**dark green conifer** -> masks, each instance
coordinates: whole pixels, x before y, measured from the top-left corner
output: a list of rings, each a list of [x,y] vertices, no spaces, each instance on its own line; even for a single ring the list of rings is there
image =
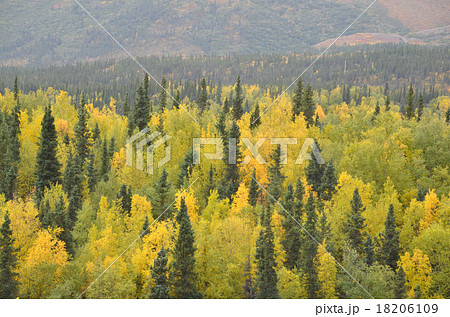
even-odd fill
[[[410,83],[409,91],[408,92],[407,97],[406,116],[407,119],[412,119],[414,116],[414,100],[415,96],[414,95],[414,91],[412,85],[412,83]]]
[[[179,227],[178,234],[175,244],[173,258],[174,291],[175,298],[181,298],[190,299],[201,298],[201,294],[197,291],[196,284],[195,261],[195,257],[194,257],[196,249],[194,245],[195,241],[194,234],[188,213],[187,212],[187,207],[182,197],[181,200],[180,209],[176,216],[176,220]]]
[[[57,134],[54,122],[54,118],[51,112],[50,106],[46,106],[45,113],[41,125],[42,127],[38,147],[39,147],[36,159],[35,183],[36,193],[36,198],[39,206],[45,189],[59,182],[61,174],[60,171],[61,166],[57,158],[57,149],[58,143],[57,138]]]
[[[405,273],[402,266],[400,266],[397,271],[395,276],[394,287],[394,298],[399,299],[405,299],[407,296],[406,280]]]
[[[307,127],[310,127],[314,125],[315,104],[313,100],[313,92],[311,87],[308,82],[303,95],[303,107],[302,111],[306,121],[307,125]]]
[[[282,168],[281,163],[282,159],[281,154],[281,146],[278,144],[276,148],[273,151],[270,157],[271,160],[268,169],[268,175],[269,183],[268,190],[275,200],[280,200],[283,190],[283,184],[286,178],[282,173]]]
[[[419,284],[415,287],[414,292],[414,299],[421,299],[423,298],[423,294],[420,286]]]
[[[396,228],[396,222],[394,212],[394,208],[392,204],[390,204],[389,209],[385,223],[385,228],[382,234],[383,239],[383,243],[380,251],[383,264],[387,265],[395,271],[397,267],[397,263],[399,259],[399,236],[398,232]]]
[[[364,224],[365,218],[361,215],[365,208],[362,203],[357,187],[354,192],[352,201],[351,202],[351,211],[347,214],[347,218],[344,222],[343,230],[346,235],[351,247],[357,251],[360,255],[363,253],[362,246],[363,240],[363,236],[362,232],[366,225]]]
[[[252,179],[251,177],[249,192],[248,199],[249,205],[255,207],[259,199],[261,192],[260,187],[256,180],[256,171],[254,168],[252,175]]]
[[[159,105],[159,111],[163,112],[166,107],[167,107],[167,82],[165,77],[164,75],[161,81],[161,87]]]
[[[208,98],[206,80],[204,76],[201,81],[201,90],[199,98],[197,102],[198,106],[200,110],[200,113],[203,113],[207,108],[207,104]]]
[[[105,136],[102,143],[102,155],[100,172],[101,180],[102,178],[105,182],[108,181],[108,174],[110,170],[110,155],[107,141]]]
[[[87,183],[90,194],[94,192],[98,181],[98,172],[95,166],[95,154],[93,150],[91,150],[89,157],[87,166],[86,170],[87,174]]]
[[[235,87],[235,94],[232,107],[232,111],[234,120],[236,121],[240,120],[243,114],[243,104],[244,98],[242,95],[242,91],[240,78],[239,74],[237,80]]]
[[[162,215],[160,219],[164,220],[170,218],[171,214],[171,210],[168,206],[170,198],[169,197],[170,191],[172,184],[168,180],[168,174],[164,168],[158,181],[153,184],[153,189],[154,193],[152,203],[152,212],[155,219]]]
[[[364,257],[363,259],[365,263],[369,266],[371,266],[375,261],[375,257],[374,246],[370,234],[368,234],[366,239],[363,244]]]
[[[424,108],[424,102],[422,94],[420,92],[418,99],[417,116],[417,121],[420,121],[423,114]]]
[[[122,185],[120,189],[120,191],[117,197],[119,201],[120,206],[123,213],[129,215],[131,214],[132,194],[131,190],[131,186]]]
[[[299,267],[300,253],[302,233],[301,230],[301,220],[295,206],[294,190],[293,186],[289,184],[285,195],[283,200],[284,214],[283,212],[284,218],[282,225],[285,233],[282,242],[283,247],[286,253],[285,262],[285,267],[290,270]]]
[[[168,258],[165,250],[163,246],[159,252],[156,259],[155,259],[151,274],[153,281],[153,285],[151,288],[151,293],[149,297],[152,299],[171,299],[170,293],[170,289],[168,275],[169,271],[168,264]]]
[[[233,195],[235,195],[240,185],[239,168],[238,164],[240,163],[242,154],[239,148],[240,132],[239,127],[234,120],[233,123],[228,134],[228,142],[225,144],[224,149],[225,154],[224,157],[224,162],[226,166],[223,180],[219,190],[219,194],[221,195],[221,199],[226,198],[232,199]]]
[[[311,154],[312,159],[309,162],[306,171],[306,176],[308,184],[312,186],[313,190],[317,193],[319,193],[322,182],[322,178],[324,174],[324,169],[325,169],[324,165],[318,163],[317,159],[316,159],[315,155]],[[331,170],[329,170],[329,175],[328,173],[327,179],[331,177]],[[315,142],[317,146],[320,150],[319,146],[317,142]]]
[[[331,200],[332,197],[336,190],[337,183],[337,179],[336,179],[334,166],[333,162],[329,162],[326,166],[321,181],[319,189],[319,197],[323,200],[327,201]]]
[[[75,135],[75,143],[76,155],[79,159],[81,168],[83,168],[86,160],[89,155],[90,149],[90,139],[91,135],[88,126],[88,114],[87,110],[85,106],[86,102],[85,101],[84,94],[82,94],[80,102],[80,106],[78,110],[78,120],[76,124],[74,129]]]
[[[14,242],[13,233],[10,224],[11,224],[8,213],[7,211],[5,214],[3,223],[0,228],[0,299],[13,299],[18,297],[18,285],[16,269],[18,263],[17,256],[18,250],[14,246]]]
[[[386,96],[385,106],[385,110],[386,112],[390,110],[390,100],[389,96]]]
[[[261,121],[259,103],[257,102],[255,106],[254,110],[251,115],[250,120],[250,124],[249,128],[252,130],[253,130],[258,127],[261,123]]]
[[[303,101],[303,82],[301,76],[297,81],[293,99],[292,114],[292,121],[296,122],[295,121],[296,117],[300,115],[300,113],[304,110]]]

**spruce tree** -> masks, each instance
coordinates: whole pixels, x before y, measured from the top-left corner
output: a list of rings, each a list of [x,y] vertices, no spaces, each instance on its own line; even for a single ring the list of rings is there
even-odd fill
[[[147,215],[146,215],[142,229],[141,235],[141,239],[142,238],[148,234],[150,230],[149,225],[150,227],[149,219]]]
[[[54,118],[51,112],[50,106],[46,106],[45,113],[41,125],[42,126],[40,135],[36,160],[35,182],[36,192],[36,198],[39,205],[44,193],[44,190],[60,181],[61,172],[60,171],[61,166],[57,158],[57,149],[58,143],[57,138],[57,134],[54,122]]]
[[[226,97],[223,104],[223,108],[222,109],[224,114],[228,114],[230,110],[230,106],[229,102],[228,97]]]
[[[170,191],[172,184],[168,180],[168,174],[164,168],[158,181],[153,184],[153,188],[154,194],[152,202],[152,209],[153,215],[155,219],[162,215],[161,218],[163,220],[170,218],[171,214],[171,210],[169,210],[168,204],[170,203],[169,198]]]
[[[318,247],[317,243],[318,233],[316,228],[317,218],[314,199],[312,193],[310,193],[307,203],[305,207],[306,211],[306,220],[304,226],[305,231],[310,234],[305,234],[301,246],[302,246],[300,262],[300,267],[306,278],[306,288],[308,295],[308,297],[313,299],[317,297],[319,290],[319,283],[316,268],[314,264],[314,260],[317,254]]]
[[[183,164],[182,163],[180,174],[179,173],[178,187],[181,188],[186,180],[188,180],[188,179],[192,172],[194,167],[193,158],[193,152],[191,147],[186,154],[185,157]]]
[[[375,107],[375,110],[373,114],[372,119],[371,118],[372,123],[374,122],[376,118],[380,113],[380,108],[378,100]]]
[[[179,227],[178,234],[175,244],[173,258],[174,291],[175,298],[183,298],[190,299],[201,298],[201,294],[197,291],[196,284],[195,261],[194,255],[196,250],[194,243],[195,242],[194,233],[189,216],[187,212],[187,207],[183,198],[181,199],[180,209],[176,216],[176,220]]]
[[[304,110],[303,101],[303,82],[301,76],[297,81],[293,99],[292,114],[292,121],[295,122],[296,117],[300,115],[300,113]]]
[[[364,256],[363,261],[369,266],[370,266],[374,263],[375,259],[374,245],[373,244],[370,234],[368,234],[366,239],[363,244]]]
[[[131,190],[131,186],[130,186],[122,185],[120,189],[120,191],[117,197],[119,201],[120,206],[123,213],[129,215],[131,214],[132,194]]]
[[[139,87],[137,91],[137,97],[136,102],[134,108],[134,114],[133,112],[134,117],[133,124],[129,125],[129,130],[133,127],[137,127],[140,131],[147,127],[148,126],[149,118],[149,111],[147,103],[147,98],[146,96],[144,87],[140,86]]]
[[[329,162],[326,166],[321,181],[319,189],[319,197],[323,200],[327,201],[331,200],[332,197],[336,190],[337,183],[337,179],[336,179],[334,166],[333,162]]]
[[[315,104],[313,100],[313,92],[311,87],[308,83],[305,89],[303,97],[303,107],[302,111],[307,123],[307,127],[310,127],[314,125]]]
[[[89,157],[88,164],[86,169],[87,175],[87,183],[90,194],[94,192],[98,181],[98,172],[95,166],[95,154],[93,150],[91,150]]]
[[[157,257],[154,262],[151,273],[151,276],[154,282],[151,288],[151,293],[149,297],[152,299],[171,299],[170,293],[170,289],[168,277],[169,268],[168,267],[168,258],[165,250],[164,245],[158,253]]]
[[[294,270],[294,268],[299,267],[300,254],[301,242],[302,234],[300,224],[301,226],[301,219],[295,207],[294,189],[292,185],[289,184],[285,195],[283,201],[283,206],[285,210],[284,215],[284,219],[282,223],[284,230],[284,237],[282,241],[283,248],[286,254],[284,266],[290,270]]]
[[[128,118],[130,117],[130,113],[129,100],[129,96],[127,91],[125,99],[123,106],[123,116],[127,117]]]
[[[251,266],[251,257],[249,252],[248,256],[244,271],[245,281],[244,290],[245,298],[248,299],[253,299],[257,296],[255,295],[256,291],[254,286],[253,275],[252,277]]]
[[[449,108],[446,113],[445,118],[446,123],[449,124],[450,122],[450,108]]]
[[[19,92],[18,82],[18,78],[16,75],[14,83],[14,101],[18,102],[19,94],[20,90]]]
[[[74,246],[72,234],[71,229],[71,222],[68,215],[67,211],[66,213],[65,203],[62,195],[59,199],[55,204],[55,210],[51,213],[51,217],[50,221],[48,225],[53,228],[60,228],[64,230],[60,234],[59,238],[65,243],[68,254],[72,256],[74,255]]]
[[[166,93],[167,87],[167,82],[165,77],[164,75],[161,81],[161,87],[159,105],[159,111],[163,112],[164,110],[167,106],[167,91]]]
[[[252,130],[253,130],[258,127],[261,123],[261,121],[259,103],[257,102],[255,106],[254,110],[251,115],[250,120],[250,124],[249,128]]]
[[[11,224],[8,213],[7,211],[5,214],[3,223],[0,228],[0,299],[13,299],[17,297],[18,293],[18,285],[16,269],[18,260],[17,261],[17,256],[18,250],[14,246],[14,242],[13,233],[10,224]]]
[[[385,228],[382,234],[383,239],[383,243],[380,251],[382,259],[383,264],[387,265],[395,271],[397,267],[397,263],[399,259],[399,236],[398,232],[396,228],[396,222],[394,212],[394,208],[392,204],[390,204],[389,209],[385,223]]]
[[[82,192],[82,184],[83,180],[81,160],[78,156],[73,157],[69,152],[69,156],[67,160],[66,168],[64,172],[64,176],[63,187],[68,195],[69,201],[68,211],[69,227],[71,231],[77,219],[78,210],[80,210],[82,206],[83,195]]]
[[[407,97],[406,116],[407,119],[412,119],[414,116],[414,100],[415,96],[414,95],[414,91],[412,85],[412,83],[410,83],[409,91],[408,92]]]
[[[389,96],[386,96],[385,105],[385,110],[386,112],[390,110],[390,100]]]
[[[319,193],[322,182],[322,178],[324,174],[324,166],[318,163],[316,158],[315,155],[311,155],[312,159],[309,162],[306,171],[306,176],[308,184],[311,185],[313,190],[317,193]],[[327,179],[331,176],[331,169],[328,174]],[[318,147],[319,147],[318,143],[316,142],[315,142]],[[320,147],[319,150],[320,152]]]
[[[85,106],[86,102],[85,102],[84,93],[81,97],[80,106],[78,110],[78,120],[74,128],[75,136],[75,142],[76,156],[79,158],[81,167],[83,167],[86,160],[89,155],[90,149],[90,139],[91,135],[87,124],[88,118],[88,114],[87,110]]]
[[[278,292],[277,285],[278,278],[275,270],[276,266],[274,238],[274,235],[272,227],[272,214],[264,209],[262,210],[261,221],[262,228],[259,236],[256,242],[256,254],[255,258],[257,262],[257,298],[260,299],[275,299],[280,297]]]
[[[108,174],[110,170],[110,161],[108,145],[106,138],[105,136],[102,143],[102,153],[101,164],[100,173],[101,179],[105,181],[105,182],[108,181]]]
[[[402,266],[400,266],[397,271],[395,275],[394,288],[394,298],[397,299],[405,299],[407,296],[406,280],[405,273]]]
[[[349,242],[351,247],[354,249],[361,255],[363,252],[362,246],[363,242],[363,236],[362,232],[366,225],[364,224],[365,218],[361,215],[365,208],[362,203],[362,201],[357,188],[355,189],[351,203],[351,211],[347,214],[347,218],[344,222],[343,226],[343,230]]]
[[[423,294],[421,288],[419,284],[418,283],[414,290],[414,299],[421,299],[423,298]]]
[[[424,102],[422,94],[420,92],[418,99],[417,117],[417,121],[420,121],[423,114],[424,108]]]
[[[283,191],[283,184],[286,178],[282,173],[281,159],[281,146],[278,144],[276,148],[273,151],[270,157],[271,161],[268,170],[268,177],[269,183],[268,190],[275,200],[279,200]]]
[[[207,103],[208,99],[207,90],[206,80],[205,77],[203,77],[201,83],[201,90],[199,98],[197,102],[198,106],[200,110],[200,113],[203,113],[207,108]]]
[[[239,74],[237,80],[235,87],[235,96],[233,101],[232,110],[234,120],[236,121],[240,120],[243,114],[243,103],[244,99],[242,95],[242,91],[240,78]]]
[[[248,198],[249,205],[256,207],[257,204],[261,193],[260,187],[256,180],[256,171],[254,168],[252,175],[252,177],[250,181],[249,193]]]
[[[175,95],[175,100],[173,102],[172,107],[175,109],[179,109],[181,102],[181,96],[180,91],[178,88]]]
[[[98,123],[97,124],[96,122],[95,127],[93,131],[92,136],[94,143],[99,139],[101,131],[100,131]]]
[[[224,148],[225,153],[224,158],[224,162],[226,166],[224,176],[219,191],[221,195],[221,199],[226,198],[232,199],[232,196],[236,194],[240,184],[239,169],[239,162],[240,164],[242,154],[239,148],[240,132],[239,127],[234,120],[233,123],[228,134],[229,140],[236,140],[236,145],[233,149],[232,146],[228,141],[225,145]],[[231,160],[230,155],[235,156],[236,160],[235,161]]]

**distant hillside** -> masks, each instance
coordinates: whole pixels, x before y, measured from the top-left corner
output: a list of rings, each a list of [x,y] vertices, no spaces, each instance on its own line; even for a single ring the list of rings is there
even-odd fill
[[[78,0],[98,21],[134,55],[141,56],[171,54],[183,55],[202,54],[224,55],[231,54],[297,52],[338,35],[367,7],[370,1],[349,0],[142,0]],[[72,0],[8,1],[0,1],[0,65],[41,65],[121,57],[125,54],[85,12]],[[415,5],[410,5],[410,1],[394,1],[380,0],[346,33],[350,35],[358,33],[393,33],[405,36],[412,32],[449,25],[449,4],[447,0],[424,1],[413,1]],[[432,34],[434,44],[443,42],[439,34]],[[427,35],[421,35],[420,40],[426,42]]]

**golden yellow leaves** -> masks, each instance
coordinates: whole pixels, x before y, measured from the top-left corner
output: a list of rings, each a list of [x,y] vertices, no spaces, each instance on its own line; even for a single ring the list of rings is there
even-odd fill
[[[426,297],[431,286],[432,277],[431,276],[432,269],[431,268],[430,261],[427,255],[423,254],[421,250],[415,248],[412,257],[409,252],[406,252],[405,255],[401,256],[399,263],[403,268],[405,272],[406,282],[408,289],[408,297],[413,299],[414,295],[414,291],[417,286],[420,286],[421,290],[425,297]]]
[[[434,222],[439,222],[439,209],[441,205],[441,203],[435,192],[434,188],[426,195],[425,200],[425,219],[421,220],[420,223],[420,231],[421,231],[428,227]]]

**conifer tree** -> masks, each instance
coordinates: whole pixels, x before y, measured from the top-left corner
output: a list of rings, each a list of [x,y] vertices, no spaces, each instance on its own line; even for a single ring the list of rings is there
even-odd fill
[[[178,88],[177,91],[175,95],[175,100],[173,102],[173,108],[178,109],[179,109],[181,102],[181,98],[180,91]]]
[[[137,97],[136,102],[134,108],[134,114],[133,112],[134,117],[133,124],[129,125],[129,130],[133,127],[137,127],[140,131],[147,127],[149,119],[149,111],[148,106],[146,103],[148,98],[146,96],[144,87],[140,86],[139,87],[137,91]]]
[[[314,260],[317,254],[318,247],[317,243],[318,233],[316,228],[317,218],[314,199],[312,193],[310,193],[307,203],[305,207],[306,211],[306,221],[304,225],[304,230],[310,234],[305,234],[301,246],[302,246],[300,262],[301,262],[300,267],[306,277],[306,288],[309,298],[316,298],[319,291],[320,285],[317,274],[316,268],[314,264]]]
[[[94,192],[98,181],[98,172],[95,166],[95,154],[93,150],[91,150],[89,157],[88,164],[86,169],[87,173],[87,183],[90,194]]]
[[[295,207],[294,190],[293,186],[289,184],[283,201],[283,205],[285,210],[284,217],[285,218],[282,223],[284,230],[284,237],[282,243],[284,249],[286,253],[285,262],[284,264],[286,268],[290,270],[294,270],[294,268],[299,267],[300,254],[301,242],[302,234],[300,224],[301,226],[301,219]]]
[[[82,190],[82,182],[83,178],[82,171],[81,160],[78,156],[72,157],[72,153],[69,153],[66,166],[64,173],[63,187],[68,195],[69,201],[68,212],[67,210],[68,216],[69,227],[71,231],[77,219],[78,210],[80,210],[82,206],[82,201],[83,197]]]
[[[74,256],[74,249],[70,220],[67,213],[65,209],[65,203],[62,195],[60,198],[55,204],[55,209],[50,214],[49,221],[44,221],[44,223],[47,227],[56,228],[60,228],[64,230],[60,234],[59,238],[64,241],[66,246],[66,250],[70,255]]]
[[[50,106],[46,106],[45,113],[41,125],[42,127],[38,145],[39,147],[36,160],[35,182],[36,190],[36,198],[39,205],[45,189],[59,182],[61,174],[60,171],[61,166],[57,158],[57,149],[58,143],[57,138],[57,134],[54,122],[54,118],[51,112]]]
[[[283,191],[283,184],[286,177],[282,174],[281,157],[281,146],[278,144],[276,148],[273,151],[270,157],[271,161],[268,170],[268,175],[269,183],[268,190],[275,200],[279,200]]]
[[[14,83],[14,101],[16,101],[17,103],[19,96],[19,91],[20,93],[18,86],[18,78],[16,75]]]
[[[260,187],[256,180],[256,171],[254,168],[252,175],[252,177],[250,181],[249,193],[248,198],[249,205],[255,207],[258,202],[261,192]]]
[[[157,257],[154,262],[152,269],[151,275],[154,282],[153,286],[151,288],[151,293],[149,297],[152,299],[171,299],[170,293],[170,289],[168,275],[169,270],[168,265],[168,259],[164,245],[158,253]]]
[[[203,77],[201,83],[201,90],[199,98],[197,102],[198,105],[200,110],[200,113],[203,113],[207,108],[207,103],[208,99],[207,90],[206,80],[205,77]]]
[[[336,191],[337,181],[335,174],[335,171],[333,162],[329,162],[326,166],[325,170],[324,170],[319,189],[319,197],[323,200],[327,201],[331,200],[332,197],[335,191]]]
[[[300,115],[300,113],[304,110],[303,101],[303,82],[301,76],[297,81],[293,99],[292,114],[292,121],[295,122],[296,117]]]
[[[13,299],[17,297],[18,293],[18,286],[16,269],[18,260],[17,261],[17,256],[18,250],[14,246],[14,242],[13,233],[10,226],[11,222],[9,218],[8,211],[5,214],[3,223],[0,228],[0,299]]]
[[[402,266],[400,266],[397,271],[395,276],[394,287],[394,298],[399,299],[405,299],[407,296],[406,280],[405,273]]]
[[[130,186],[122,185],[120,189],[120,191],[117,197],[119,200],[121,209],[124,214],[128,214],[129,215],[131,214],[132,194],[131,190],[131,186]]]
[[[422,94],[420,92],[418,99],[417,117],[417,121],[420,121],[423,114],[424,108],[424,102]]]
[[[396,228],[396,222],[394,212],[394,208],[392,204],[390,204],[389,209],[385,223],[385,228],[382,234],[383,239],[383,243],[381,249],[381,255],[383,264],[387,265],[395,271],[397,267],[397,263],[399,259],[399,235]]]
[[[163,112],[164,110],[167,106],[167,91],[166,93],[167,87],[167,82],[165,77],[164,75],[161,81],[161,87],[159,105],[159,111]]]
[[[250,124],[249,128],[252,130],[253,130],[258,127],[261,123],[261,121],[259,103],[257,102],[255,106],[254,110],[251,115],[250,120]]]
[[[406,116],[407,119],[412,119],[414,116],[414,100],[415,96],[414,95],[414,91],[412,85],[412,83],[410,83],[409,91],[408,92],[407,97]]]
[[[189,216],[187,212],[187,207],[183,198],[181,199],[180,209],[176,216],[176,220],[179,227],[178,234],[175,244],[173,258],[174,291],[175,298],[187,298],[185,299],[194,298],[201,298],[201,294],[197,291],[196,284],[195,262],[195,258],[194,256],[196,249],[194,245],[195,240],[193,231]]]
[[[150,230],[149,225],[150,227],[149,219],[147,215],[146,215],[142,229],[141,235],[141,239],[142,238],[148,234]]]
[[[262,228],[259,236],[256,242],[256,254],[255,258],[257,262],[257,299],[274,299],[279,298],[279,295],[277,285],[278,278],[275,270],[276,266],[275,254],[274,235],[272,227],[272,213],[263,209],[261,217],[261,222]]]
[[[183,164],[182,163],[180,174],[179,173],[178,187],[181,188],[192,172],[194,167],[193,158],[193,152],[191,148],[190,148],[186,154],[185,157]]]
[[[226,126],[226,113],[223,111],[221,111],[219,116],[218,121],[215,125],[220,137],[222,138],[223,142],[224,150],[227,143],[228,135],[228,134]]]
[[[242,95],[242,91],[240,78],[239,74],[237,80],[235,87],[235,94],[232,107],[232,111],[234,120],[236,121],[240,120],[243,114],[243,103],[244,99]]]
[[[351,203],[351,211],[347,214],[347,218],[344,222],[343,227],[344,232],[346,235],[351,247],[357,251],[360,255],[363,253],[362,246],[363,240],[363,236],[362,232],[366,225],[364,224],[365,218],[361,215],[365,208],[362,203],[362,201],[357,188],[355,189]]]
[[[414,292],[414,299],[422,299],[423,297],[422,289],[421,288],[419,284],[415,287]]]
[[[75,143],[76,155],[79,159],[80,165],[82,169],[86,160],[89,155],[90,149],[90,139],[91,135],[87,124],[88,118],[88,114],[87,110],[85,106],[86,104],[84,94],[82,94],[80,104],[78,111],[78,120],[74,128],[75,138]]]
[[[252,277],[251,266],[251,259],[250,254],[249,252],[248,256],[244,271],[245,281],[244,290],[245,298],[248,299],[253,299],[257,296],[255,295],[256,291],[254,286],[253,275]]]
[[[127,91],[125,99],[123,106],[123,115],[128,118],[130,117],[130,113],[129,100],[129,96]]]
[[[93,141],[95,142],[99,139],[101,131],[100,131],[98,123],[96,123],[95,127],[92,134]]]
[[[385,105],[385,110],[386,112],[390,110],[390,100],[389,96],[386,96]]]
[[[446,113],[445,118],[446,118],[445,120],[448,125],[450,122],[450,108],[449,108]]]
[[[298,219],[302,219],[304,205],[303,202],[305,191],[301,178],[299,177],[297,180],[294,196],[295,200],[294,205],[294,213],[297,215]]]
[[[108,159],[111,161],[113,159],[116,148],[115,150],[115,137],[112,137],[110,140],[110,141],[108,149]]]
[[[378,100],[375,107],[375,110],[372,117],[372,123],[374,122],[376,118],[380,113],[380,108]]]
[[[224,114],[228,114],[228,113],[230,110],[230,101],[229,103],[228,97],[226,97],[223,104],[223,108],[222,109]]]
[[[228,141],[224,147],[225,154],[224,157],[224,162],[226,166],[225,171],[224,177],[221,184],[219,192],[221,194],[221,198],[228,198],[231,200],[233,195],[235,195],[240,185],[239,168],[238,164],[240,163],[242,154],[239,148],[240,132],[239,127],[234,120],[228,135],[229,140],[235,140],[236,147]],[[231,155],[235,157],[235,161],[231,160]]]
[[[154,194],[152,202],[152,209],[153,215],[155,219],[162,215],[161,218],[163,220],[170,218],[171,214],[170,206],[169,208],[168,205],[170,203],[169,198],[170,191],[172,184],[168,180],[168,174],[164,168],[158,181],[153,184],[153,188]]]
[[[308,83],[305,89],[303,96],[303,107],[302,111],[307,123],[307,127],[310,127],[314,125],[314,121],[315,105],[313,99],[313,94],[311,86]]]
[[[366,239],[363,244],[364,256],[363,261],[369,266],[371,266],[375,261],[375,257],[374,246],[370,234],[368,234]]]
[[[316,158],[315,155],[310,155],[312,156],[312,158],[309,162],[306,171],[306,176],[308,184],[312,186],[313,190],[317,193],[319,193],[322,182],[322,178],[324,174],[324,166],[318,163]],[[331,177],[331,169],[328,173],[327,180]],[[315,142],[317,146],[320,151],[319,143]]]
[[[108,144],[105,136],[102,143],[102,155],[100,172],[101,180],[102,178],[105,182],[108,181],[108,174],[110,170],[110,162]]]

